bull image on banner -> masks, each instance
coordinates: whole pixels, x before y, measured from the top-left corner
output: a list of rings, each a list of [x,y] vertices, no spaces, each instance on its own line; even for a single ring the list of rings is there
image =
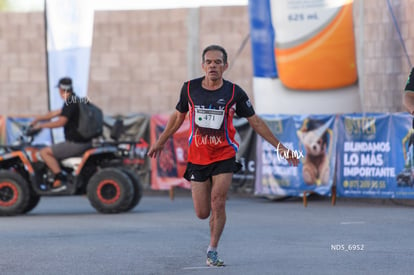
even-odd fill
[[[335,165],[336,131],[336,117],[331,115],[295,116],[275,115],[263,117],[279,140],[289,148],[299,148],[295,153],[301,160],[299,167],[291,167],[278,153],[271,145],[259,137],[257,143],[258,149],[257,162],[256,185],[255,194],[262,195],[301,196],[304,191],[313,191],[322,195],[326,195],[330,194],[333,182]]]
[[[344,115],[340,117],[339,122],[338,157],[337,188],[339,196],[356,197],[397,198],[410,198],[414,197],[414,193],[412,171],[412,142],[411,116],[408,114],[364,114]]]

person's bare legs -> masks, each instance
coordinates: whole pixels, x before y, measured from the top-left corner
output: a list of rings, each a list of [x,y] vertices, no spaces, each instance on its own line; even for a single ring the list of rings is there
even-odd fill
[[[228,191],[231,184],[232,180],[233,173],[227,173],[223,174],[220,174],[212,177],[211,203],[210,229],[211,236],[210,237],[210,247],[218,247],[218,244],[226,223],[226,209],[225,209]]]
[[[195,212],[198,218],[202,219],[206,219],[210,216],[211,206],[210,197],[211,199],[211,184],[210,180],[206,180],[208,181],[200,182],[192,181],[191,183],[191,187],[193,203]]]
[[[51,148],[50,147],[46,147],[40,150],[40,154],[42,158],[45,163],[55,175],[56,175],[61,172],[61,169],[59,163],[54,156]]]
[[[208,180],[204,182],[191,182],[193,203],[195,212],[198,218],[203,219],[210,217],[210,247],[217,247],[226,222],[226,216],[225,205],[227,197],[227,193],[232,181],[232,173],[226,173],[224,174],[220,174],[212,177],[212,183]]]
[[[209,226],[210,224],[210,242],[208,251],[207,265],[212,266],[224,266],[224,262],[217,257],[217,249],[220,238],[225,226],[226,220],[226,215],[225,206],[228,190],[231,184],[233,173],[224,173],[212,177],[212,182],[208,180],[204,182],[191,182],[193,203],[196,214],[200,219],[205,219],[210,216]]]
[[[54,192],[59,192],[67,189],[66,182],[66,173],[65,173],[61,170],[60,165],[58,161],[53,154],[53,152],[51,148],[50,147],[46,147],[40,150],[40,154],[43,160],[55,176],[54,181],[51,187],[52,187],[51,191]]]

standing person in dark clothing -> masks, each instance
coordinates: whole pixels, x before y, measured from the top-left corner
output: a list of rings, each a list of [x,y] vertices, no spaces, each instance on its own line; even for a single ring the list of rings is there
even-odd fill
[[[290,150],[283,146],[270,130],[263,120],[257,116],[247,95],[239,86],[223,79],[222,75],[228,67],[227,54],[223,47],[216,45],[212,45],[204,49],[202,56],[202,68],[205,74],[204,76],[184,83],[176,110],[171,116],[166,127],[155,144],[154,143],[147,154],[151,157],[157,157],[162,151],[167,140],[180,128],[188,112],[190,123],[188,163],[184,177],[191,182],[192,197],[196,215],[201,219],[210,218],[210,241],[207,251],[207,266],[224,266],[224,262],[218,258],[217,247],[226,222],[226,213],[225,208],[227,193],[232,181],[233,173],[240,169],[240,165],[236,162],[235,158],[239,145],[235,138],[236,131],[233,125],[233,117],[236,113],[239,117],[246,117],[252,128],[277,149],[278,153],[285,157],[290,164],[297,166],[299,161]]]
[[[60,95],[64,102],[62,108],[57,110],[51,111],[44,115],[36,117],[31,124],[35,129],[46,128],[53,128],[64,127],[65,141],[45,148],[41,149],[40,154],[43,160],[50,169],[55,174],[55,180],[52,187],[52,191],[58,192],[67,189],[67,177],[64,171],[61,170],[59,160],[80,155],[92,146],[92,142],[81,137],[77,131],[79,116],[79,108],[78,104],[80,100],[75,94],[73,90],[72,79],[68,77],[64,77],[59,80],[57,87],[59,90]],[[55,121],[51,119],[56,118]]]
[[[409,113],[414,114],[414,68],[412,68],[412,69],[409,76],[404,90],[403,103],[404,106]]]

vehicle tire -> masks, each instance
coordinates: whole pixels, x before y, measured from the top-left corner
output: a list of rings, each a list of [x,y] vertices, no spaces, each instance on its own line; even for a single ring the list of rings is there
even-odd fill
[[[27,213],[34,209],[38,204],[40,200],[41,196],[40,196],[36,194],[32,194],[29,200],[29,202],[27,206],[24,210],[23,213]]]
[[[20,174],[6,170],[0,170],[0,216],[8,216],[22,214],[25,210],[29,204],[32,193],[28,183]]]
[[[131,210],[137,206],[141,199],[143,194],[143,187],[139,178],[137,174],[132,170],[128,168],[122,168],[122,171],[127,174],[131,181],[133,185],[134,189],[134,194],[131,203],[125,211],[126,212]]]
[[[102,213],[115,213],[124,212],[131,204],[134,194],[134,187],[129,177],[122,170],[114,168],[106,168],[97,172],[91,177],[87,186],[87,196],[92,206],[98,211]]]

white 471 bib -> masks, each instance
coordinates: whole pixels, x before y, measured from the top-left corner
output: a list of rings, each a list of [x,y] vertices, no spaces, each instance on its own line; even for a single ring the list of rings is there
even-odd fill
[[[195,111],[195,122],[199,127],[215,129],[220,129],[224,119],[224,110],[220,110],[206,109],[196,108]]]

